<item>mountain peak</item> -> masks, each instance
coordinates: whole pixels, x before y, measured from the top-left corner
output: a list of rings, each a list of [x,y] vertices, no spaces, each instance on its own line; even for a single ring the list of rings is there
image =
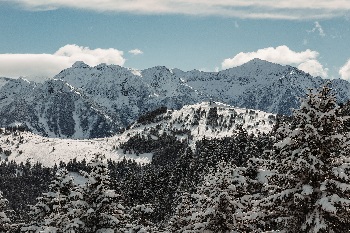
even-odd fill
[[[72,66],[72,68],[89,68],[91,67],[82,61],[76,61]]]
[[[253,58],[253,59],[249,61],[253,62],[269,62],[269,61],[258,58]]]
[[[283,65],[272,62],[258,58],[255,58],[249,61],[242,65],[248,64],[261,65],[277,66],[283,66]]]
[[[165,66],[153,66],[155,67],[148,68],[143,71],[149,70],[148,71],[156,72],[154,71],[159,72],[171,72],[170,69]]]

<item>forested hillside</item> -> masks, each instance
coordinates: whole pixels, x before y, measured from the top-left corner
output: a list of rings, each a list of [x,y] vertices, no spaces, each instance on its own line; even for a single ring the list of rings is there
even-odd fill
[[[38,164],[9,162],[3,161],[0,166],[1,171],[0,232],[259,232],[349,232],[350,181],[349,134],[348,104],[338,106],[329,87],[325,86],[317,92],[310,92],[290,118],[278,117],[274,129],[267,133],[252,134],[242,127],[237,126],[234,133],[220,138],[210,137],[203,137],[192,145],[190,141],[167,133],[149,137],[135,134],[123,143],[118,145],[126,154],[132,151],[154,153],[151,163],[142,165],[130,160],[113,161],[104,157],[102,153],[96,155],[91,161],[79,160],[72,160],[68,163],[62,163],[50,168]],[[156,116],[165,112],[161,110],[139,119],[137,124],[148,123]],[[210,123],[216,126],[217,120]]]

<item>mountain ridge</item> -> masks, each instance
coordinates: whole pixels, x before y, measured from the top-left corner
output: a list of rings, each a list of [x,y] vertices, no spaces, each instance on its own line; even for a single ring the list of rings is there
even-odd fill
[[[217,72],[205,72],[196,70],[188,71],[183,71],[179,69],[170,69],[164,66],[157,66],[142,70],[137,70],[114,65],[99,64],[93,67],[78,61],[71,67],[63,70],[52,79],[41,83],[29,82],[24,79],[11,80],[7,79],[0,79],[0,126],[4,127],[12,123],[17,122],[24,124],[34,132],[45,136],[67,138],[93,138],[110,136],[134,122],[139,116],[163,106],[169,109],[179,109],[184,106],[199,103],[205,101],[215,101],[242,108],[254,109],[277,114],[290,115],[293,108],[299,107],[299,98],[305,96],[309,88],[316,89],[330,81],[339,102],[345,102],[350,99],[350,83],[344,80],[328,80],[312,76],[291,66],[284,66],[259,59],[255,59],[240,66]]]

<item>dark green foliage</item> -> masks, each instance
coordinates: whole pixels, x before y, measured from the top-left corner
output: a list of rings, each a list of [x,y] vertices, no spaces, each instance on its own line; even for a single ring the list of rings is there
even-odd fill
[[[83,214],[77,216],[84,224],[84,228],[86,232],[104,232],[108,229],[119,229],[122,233],[122,228],[124,228],[128,217],[123,210],[125,210],[122,196],[110,187],[111,181],[107,164],[103,162],[103,157],[99,155],[98,155],[89,162],[91,169],[90,173],[82,172],[87,179],[87,183],[77,190],[82,194],[83,210]]]
[[[259,190],[259,183],[254,179],[255,177],[250,178],[249,169],[242,167],[237,167],[233,164],[229,164],[222,162],[217,166],[204,176],[204,180],[201,184],[197,186],[197,190],[190,195],[186,191],[180,197],[181,201],[169,223],[168,229],[172,232],[191,232],[195,233],[208,232],[216,232],[220,233],[229,232],[252,232],[253,229],[243,223],[246,216],[245,212],[251,208],[251,206],[255,197],[252,194]]]
[[[134,161],[125,159],[119,162],[108,161],[108,165],[110,180],[110,189],[115,190],[119,194],[125,208],[130,210],[137,205],[151,205],[153,210],[147,215],[148,220],[159,226],[165,226],[167,222],[174,213],[179,202],[179,198],[183,192],[194,193],[208,171],[216,166],[220,162],[224,161],[243,167],[251,156],[258,156],[265,150],[271,148],[272,140],[268,135],[252,136],[239,127],[237,133],[231,137],[227,137],[219,139],[210,139],[204,138],[197,142],[195,149],[188,148],[188,140],[180,141],[178,135],[188,135],[189,131],[175,131],[159,134],[157,130],[150,132],[150,136],[136,135],[120,147],[127,153],[153,153],[154,157],[151,164],[141,166]],[[26,164],[4,163],[0,167],[0,176],[7,176],[1,184],[0,190],[6,190],[5,196],[9,198],[10,208],[16,210],[14,221],[29,221],[26,214],[28,210],[27,205],[35,203],[35,198],[48,190],[48,185],[54,174],[57,166],[52,169],[43,167],[39,164],[32,166],[28,161]],[[85,171],[90,173],[91,169],[84,160],[80,161],[73,159],[66,164],[62,162],[58,165],[72,172]],[[217,119],[212,109],[211,118],[220,123],[220,115]],[[203,117],[203,111],[198,113]],[[21,171],[19,176],[16,171]]]
[[[158,116],[167,112],[167,107],[161,107],[159,108],[154,110],[143,115],[138,118],[137,123],[143,124],[144,125],[152,123],[155,123],[163,119],[161,118],[157,119]]]
[[[5,150],[2,152],[6,155],[4,156],[8,156],[7,157],[11,155],[12,151],[10,150]]]
[[[350,100],[344,104],[341,104],[340,107],[340,114],[343,116],[344,120],[344,128],[346,131],[350,131]]]
[[[248,135],[246,131],[240,128],[236,135],[231,137],[226,137],[218,139],[215,138],[210,140],[204,138],[200,141],[197,142],[196,149],[196,153],[195,157],[197,161],[196,163],[209,164],[209,167],[215,167],[218,162],[223,161],[228,162],[232,161],[238,166],[244,166],[247,160],[252,157],[260,157],[263,151],[272,147],[273,141],[270,136],[266,135],[255,136],[253,135]]]
[[[212,107],[214,108],[210,108],[207,116],[207,125],[210,125],[214,127],[218,125],[218,119],[219,117],[217,111],[217,107]]]
[[[22,132],[27,131],[31,132],[30,131],[27,125],[25,124],[18,124],[20,125],[13,126],[9,126],[5,127],[5,133],[6,131],[9,132],[17,132],[15,131]],[[0,133],[2,133],[1,131]]]
[[[0,232],[3,233],[8,232],[10,228],[10,224],[11,222],[7,215],[6,214],[7,209],[8,201],[7,199],[3,198],[2,193],[0,190]]]
[[[258,210],[267,226],[267,230],[290,232],[317,232],[321,233],[330,232],[350,232],[349,221],[350,217],[349,210],[350,202],[349,179],[350,175],[349,150],[349,135],[344,128],[344,118],[341,114],[341,109],[337,105],[335,99],[331,94],[329,86],[325,86],[317,93],[310,92],[302,102],[300,108],[294,112],[292,124],[283,124],[276,130],[278,140],[269,154],[269,160],[264,167],[273,172],[266,185],[267,196],[258,203]]]
[[[199,125],[199,121],[201,118],[201,108],[197,108],[199,109],[195,110],[193,117],[193,120],[191,124],[192,126]]]
[[[87,165],[86,160],[84,159],[81,161],[77,161],[75,157],[74,159],[70,160],[65,167],[66,167],[67,170],[71,172],[78,172],[82,170],[87,171],[89,171],[89,169]]]
[[[270,149],[273,142],[268,135],[254,136],[250,136],[242,128],[236,136],[218,139],[213,139],[209,140],[205,138],[197,142],[195,150],[185,147],[177,151],[175,149],[176,144],[169,142],[169,152],[165,153],[166,150],[158,150],[163,153],[157,155],[156,159],[153,159],[152,164],[137,168],[126,161],[121,162],[125,165],[119,164],[118,173],[127,174],[120,177],[121,188],[125,194],[127,205],[136,204],[151,203],[154,209],[152,222],[160,222],[166,220],[174,212],[179,200],[177,199],[182,192],[187,192],[192,193],[196,191],[196,187],[200,184],[204,176],[210,169],[215,167],[220,161],[232,162],[240,166],[245,165],[248,159],[253,156],[259,156],[265,149]],[[111,168],[111,175],[114,169]],[[122,167],[124,167],[124,173]]]
[[[153,137],[149,136],[140,135],[138,134],[132,137],[126,142],[119,146],[123,149],[124,153],[136,153],[136,155],[144,153],[154,153],[153,162],[159,164],[173,163],[177,159],[187,146],[187,143],[182,141],[178,140],[174,133],[172,134],[168,134],[164,133],[160,135],[156,133]]]
[[[29,218],[30,220],[28,224],[24,224],[21,228],[21,231],[25,232],[38,231],[43,231],[48,228],[57,229],[62,229],[66,224],[62,221],[66,218],[65,214],[67,205],[69,203],[71,194],[76,187],[73,181],[72,177],[70,177],[66,169],[61,169],[56,172],[54,179],[50,183],[48,192],[42,193],[42,195],[36,199],[37,203],[30,207]]]
[[[9,209],[15,210],[15,212],[12,212],[10,217],[14,221],[20,222],[24,221],[28,219],[29,204],[33,205],[36,201],[36,198],[42,194],[40,193],[47,191],[49,184],[53,177],[54,169],[50,168],[43,168],[40,164],[36,164],[33,166],[28,162],[25,164],[17,164],[14,162],[7,163],[3,162],[0,165],[0,188],[3,192],[4,197],[8,198],[9,204]]]

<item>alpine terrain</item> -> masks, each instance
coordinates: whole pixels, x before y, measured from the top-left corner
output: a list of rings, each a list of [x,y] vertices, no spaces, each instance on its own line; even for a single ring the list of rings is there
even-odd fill
[[[139,71],[118,66],[101,64],[92,68],[82,62],[77,62],[70,68],[64,70],[58,74],[51,80],[41,83],[28,82],[24,79],[12,79],[2,78],[0,84],[0,126],[5,127],[11,125],[23,125],[34,133],[44,136],[61,138],[84,139],[110,136],[131,124],[142,115],[146,113],[162,107],[169,109],[179,109],[186,105],[212,101],[227,104],[232,106],[259,110],[276,114],[291,115],[293,109],[299,108],[299,98],[305,96],[309,88],[317,88],[330,81],[339,103],[345,103],[350,98],[350,85],[347,81],[338,79],[328,80],[312,76],[291,66],[284,66],[256,59],[237,67],[218,72],[204,72],[196,70],[185,72],[178,69],[170,69],[161,66]]]

